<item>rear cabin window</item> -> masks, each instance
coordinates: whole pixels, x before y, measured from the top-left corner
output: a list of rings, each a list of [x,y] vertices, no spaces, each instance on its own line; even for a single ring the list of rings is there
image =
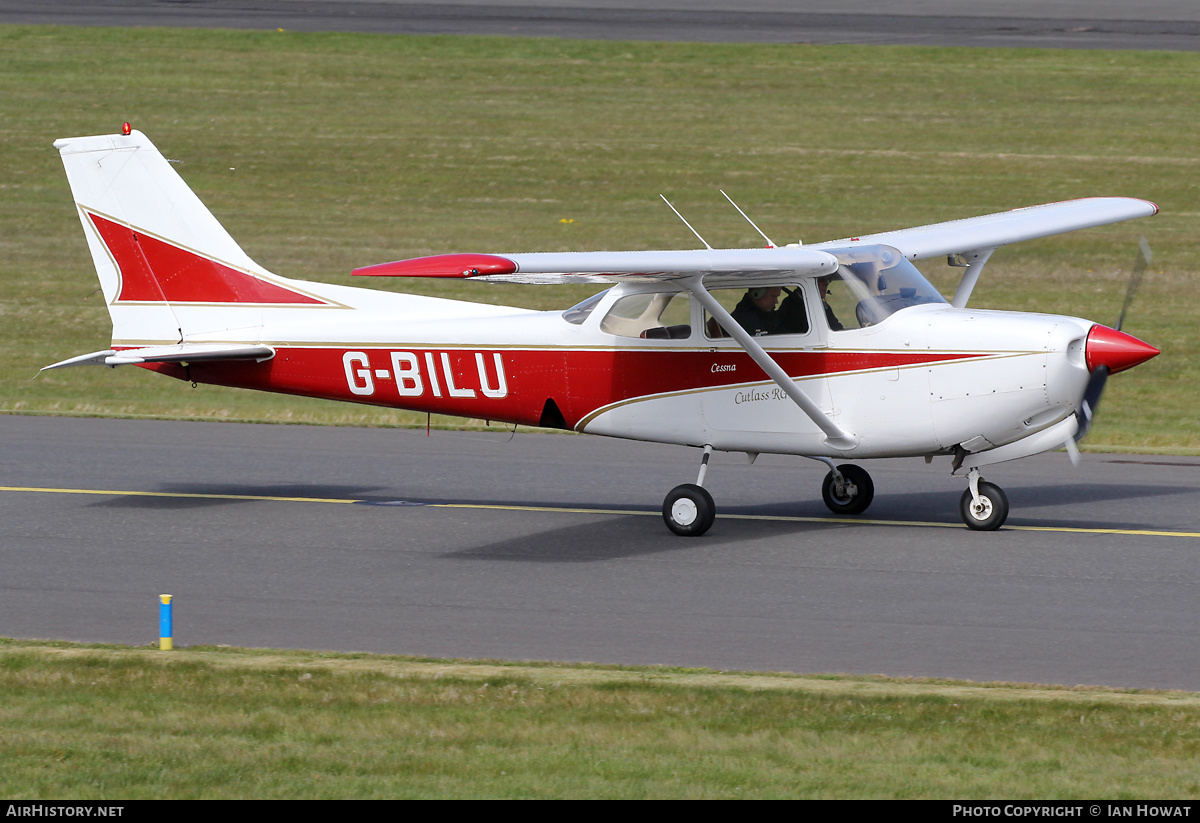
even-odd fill
[[[562,316],[564,320],[575,325],[582,325],[592,312],[605,296],[609,290],[605,290],[588,298],[563,312]]]
[[[688,294],[681,292],[631,294],[618,299],[600,323],[601,331],[618,336],[646,339],[688,339],[691,335],[691,309]]]

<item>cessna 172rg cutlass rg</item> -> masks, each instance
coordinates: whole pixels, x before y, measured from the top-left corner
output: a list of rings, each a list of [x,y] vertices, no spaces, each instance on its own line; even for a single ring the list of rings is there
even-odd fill
[[[1155,204],[1125,197],[1081,199],[928,226],[803,246],[665,251],[440,255],[356,269],[357,275],[541,283],[594,282],[613,286],[566,311],[534,311],[288,279],[272,274],[250,259],[143,134],[126,128],[123,134],[58,140],[59,149],[113,324],[112,347],[48,366],[133,364],[183,380],[348,401],[703,448],[698,479],[673,489],[662,504],[665,522],[676,534],[701,535],[713,522],[716,507],[702,484],[712,450],[795,454],[827,464],[822,496],[831,511],[850,514],[865,511],[874,493],[868,473],[848,459],[945,456],[968,483],[959,508],[968,527],[995,530],[1008,514],[1006,495],[979,473],[983,467],[1065,446],[1085,435],[1107,376],[1150,359],[1158,350],[1117,330],[1073,317],[969,309],[968,298],[990,254],[1001,245],[1156,214]],[[909,261],[940,256],[964,270],[961,283],[947,302]]]

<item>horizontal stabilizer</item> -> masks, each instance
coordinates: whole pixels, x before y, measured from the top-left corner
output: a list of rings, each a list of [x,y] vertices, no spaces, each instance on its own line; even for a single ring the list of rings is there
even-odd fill
[[[261,362],[274,358],[275,350],[270,346],[259,344],[231,344],[210,343],[206,344],[186,344],[147,347],[123,350],[107,350],[82,355],[44,367],[39,371],[85,365],[102,365],[112,367],[131,364],[158,363],[204,362],[226,360],[254,360]]]
[[[828,253],[800,247],[755,249],[723,249],[530,253],[497,255],[468,253],[417,258],[355,269],[353,274],[361,276],[454,277],[488,281],[534,284],[587,283],[616,283],[629,280],[644,281],[670,280],[696,276],[712,276],[734,280],[764,276],[818,276],[836,271],[838,260]]]

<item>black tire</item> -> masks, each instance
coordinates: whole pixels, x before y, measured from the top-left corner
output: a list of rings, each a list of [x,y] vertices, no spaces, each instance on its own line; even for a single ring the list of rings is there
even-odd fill
[[[682,536],[698,536],[704,534],[712,525],[715,519],[715,505],[711,496],[704,488],[694,484],[684,484],[674,488],[665,498],[662,510],[663,518],[670,531]]]
[[[988,482],[981,481],[978,485],[981,505],[977,508],[973,505],[973,499],[970,489],[965,491],[960,501],[960,514],[965,524],[973,530],[989,531],[999,529],[1005,521],[1009,512],[1009,503],[1005,494],[1000,487]]]
[[[874,493],[873,481],[867,471],[855,465],[848,464],[837,467],[848,485],[854,487],[853,492],[848,487],[845,494],[839,496],[836,492],[833,472],[828,473],[825,477],[822,486],[822,497],[826,506],[835,514],[852,515],[860,514],[870,506]]]

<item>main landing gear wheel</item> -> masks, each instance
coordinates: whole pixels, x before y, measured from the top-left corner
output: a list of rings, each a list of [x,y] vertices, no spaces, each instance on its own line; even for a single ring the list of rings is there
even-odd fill
[[[822,484],[822,497],[827,507],[836,514],[858,515],[866,510],[872,502],[874,493],[873,482],[868,472],[855,465],[848,464],[836,467],[845,481],[839,493],[833,471],[827,474]]]
[[[715,519],[715,507],[712,497],[703,487],[693,484],[684,484],[674,488],[665,498],[662,510],[664,520],[669,529],[680,536],[698,536],[704,534],[711,526]]]
[[[1006,496],[1000,487],[988,482],[982,481],[978,483],[979,503],[975,503],[970,489],[965,491],[960,501],[960,514],[966,525],[973,530],[997,530],[1005,521],[1009,511],[1009,504]]]

